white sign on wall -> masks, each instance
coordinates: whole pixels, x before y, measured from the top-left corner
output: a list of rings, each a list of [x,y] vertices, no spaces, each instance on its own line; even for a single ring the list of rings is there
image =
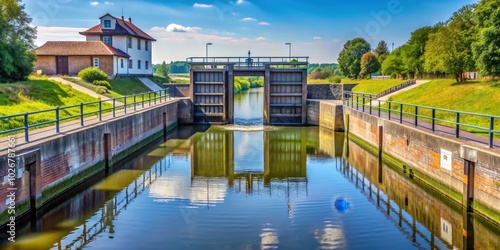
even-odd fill
[[[441,149],[441,157],[440,164],[441,168],[445,169],[449,171],[453,170],[452,169],[452,152],[444,149]]]

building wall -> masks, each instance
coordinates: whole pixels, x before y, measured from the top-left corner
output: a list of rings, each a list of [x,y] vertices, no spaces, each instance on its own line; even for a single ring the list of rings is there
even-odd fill
[[[108,73],[108,77],[113,77],[114,73],[114,57],[112,56],[93,56],[92,58],[92,62],[91,66],[93,66],[93,62],[94,58],[99,58],[99,69],[103,70],[107,75]]]
[[[90,56],[69,56],[68,58],[69,74],[72,75],[78,75],[78,72],[81,71],[81,70],[92,66],[92,57]]]
[[[101,40],[100,36],[86,36],[86,41],[101,41]]]
[[[36,174],[36,194],[38,203],[45,202],[49,199],[56,196],[96,173],[104,170],[105,163],[104,138],[104,133],[110,133],[110,165],[116,163],[161,136],[165,128],[174,128],[177,123],[177,101],[172,101],[167,103],[161,104],[146,110],[131,114],[111,121],[62,134],[24,146],[19,145],[17,150],[16,167],[16,177],[13,188],[17,188],[16,199],[16,206],[29,201],[30,174],[24,163],[26,158],[23,154],[38,151],[39,157]],[[2,198],[0,204],[0,214],[8,207],[4,201],[8,196],[7,186],[9,182],[0,182],[0,194]],[[4,150],[0,155],[0,174],[2,178],[8,175],[7,154]],[[166,113],[166,124],[162,117]],[[17,215],[25,211],[16,211]]]
[[[34,72],[36,72],[39,70],[43,71],[40,73],[44,74],[49,75],[55,75],[56,73],[56,61],[55,56],[38,56],[33,68]]]
[[[141,41],[141,50],[137,49],[138,38],[132,36],[132,48],[128,48],[124,51],[131,56],[130,59],[133,60],[131,69],[129,69],[128,73],[134,75],[152,75],[152,42],[149,42],[149,46],[148,51],[145,51],[144,39],[140,39]],[[149,68],[147,71],[145,68],[145,61],[149,61]],[[141,60],[141,69],[138,69],[138,60]]]
[[[128,58],[115,56],[113,57],[114,63],[114,75],[126,75],[128,72]],[[121,62],[123,59],[123,68],[120,66],[122,65]]]
[[[464,160],[461,155],[461,150],[467,149],[473,151],[477,157],[477,161],[475,165],[474,190],[474,202],[491,210],[498,215],[500,211],[499,203],[500,199],[500,154],[469,145],[465,141],[419,130],[415,128],[379,118],[350,108],[344,107],[349,116],[348,121],[348,131],[370,144],[378,148],[379,133],[377,128],[383,125],[383,152],[404,163],[410,168],[419,172],[419,178],[438,183],[444,187],[444,191],[449,195],[453,192],[463,195],[464,181]],[[452,171],[447,170],[441,167],[441,149],[452,152]],[[490,213],[479,206],[475,205],[475,209],[481,213]]]

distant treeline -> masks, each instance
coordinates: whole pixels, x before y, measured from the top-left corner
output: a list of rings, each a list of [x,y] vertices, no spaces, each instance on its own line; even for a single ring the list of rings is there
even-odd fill
[[[327,79],[331,77],[338,76],[342,76],[342,73],[339,68],[338,64],[332,63],[330,63],[320,64],[313,63],[308,65],[308,75],[309,75],[311,79]]]
[[[156,74],[160,75],[165,76],[169,74],[182,74],[189,73],[189,66],[187,62],[185,61],[173,61],[169,63],[166,63],[165,61],[161,64],[159,64],[153,65],[152,69]]]

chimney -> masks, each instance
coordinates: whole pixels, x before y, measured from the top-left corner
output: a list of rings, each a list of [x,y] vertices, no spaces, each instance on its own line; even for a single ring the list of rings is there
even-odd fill
[[[124,20],[124,16],[122,14],[121,19]]]
[[[132,20],[130,16],[129,18],[129,22],[132,23]]]

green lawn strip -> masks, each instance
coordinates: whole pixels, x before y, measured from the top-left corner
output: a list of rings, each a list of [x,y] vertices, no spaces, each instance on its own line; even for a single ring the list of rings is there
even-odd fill
[[[167,77],[160,76],[156,75],[154,75],[150,77],[147,77],[161,88],[163,89],[164,88],[163,84],[166,83],[167,85],[170,81],[171,80]]]
[[[346,79],[342,79],[342,83],[346,84],[347,83],[357,83],[357,85],[351,90],[354,92],[366,93],[371,94],[378,94],[390,88],[404,83],[408,81],[406,80],[395,79],[373,80],[358,80]]]
[[[29,80],[12,84],[0,84],[0,116],[6,116],[43,110],[53,109],[56,107],[71,106],[83,103],[97,102],[98,99],[76,90],[67,85],[62,84],[42,77],[30,77]],[[29,125],[37,124],[56,120],[56,111],[50,111],[37,114],[29,115],[28,118]],[[10,130],[16,128],[24,127],[24,116],[12,118],[3,119],[0,125],[0,131]],[[80,114],[80,107],[73,107],[75,108],[61,109],[59,117],[62,119]],[[84,113],[97,111],[99,107],[97,103],[84,106]],[[42,127],[52,126],[56,123],[47,124],[32,129],[38,129]],[[110,104],[103,103],[103,108],[110,108]],[[79,119],[77,117],[72,119]]]
[[[500,87],[493,83],[489,83],[476,81],[458,84],[453,80],[449,79],[441,79],[431,81],[408,91],[392,96],[390,100],[396,102],[419,105],[430,107],[496,116],[500,116]],[[460,123],[483,128],[481,129],[462,125],[460,129],[488,137],[488,131],[490,124],[490,119],[486,117],[464,114],[460,114]],[[456,113],[444,111],[436,110],[434,115],[437,119],[436,124],[454,127],[456,120]],[[418,112],[419,120],[431,122],[430,117],[432,117],[432,109],[419,107]],[[403,116],[413,118],[415,113],[415,106],[403,105]],[[400,108],[400,104],[392,104],[393,115],[399,116]],[[500,129],[500,119],[495,119],[494,125],[494,129]],[[389,106],[385,104],[381,107],[386,110]],[[500,135],[496,134],[494,138],[500,138]]]

